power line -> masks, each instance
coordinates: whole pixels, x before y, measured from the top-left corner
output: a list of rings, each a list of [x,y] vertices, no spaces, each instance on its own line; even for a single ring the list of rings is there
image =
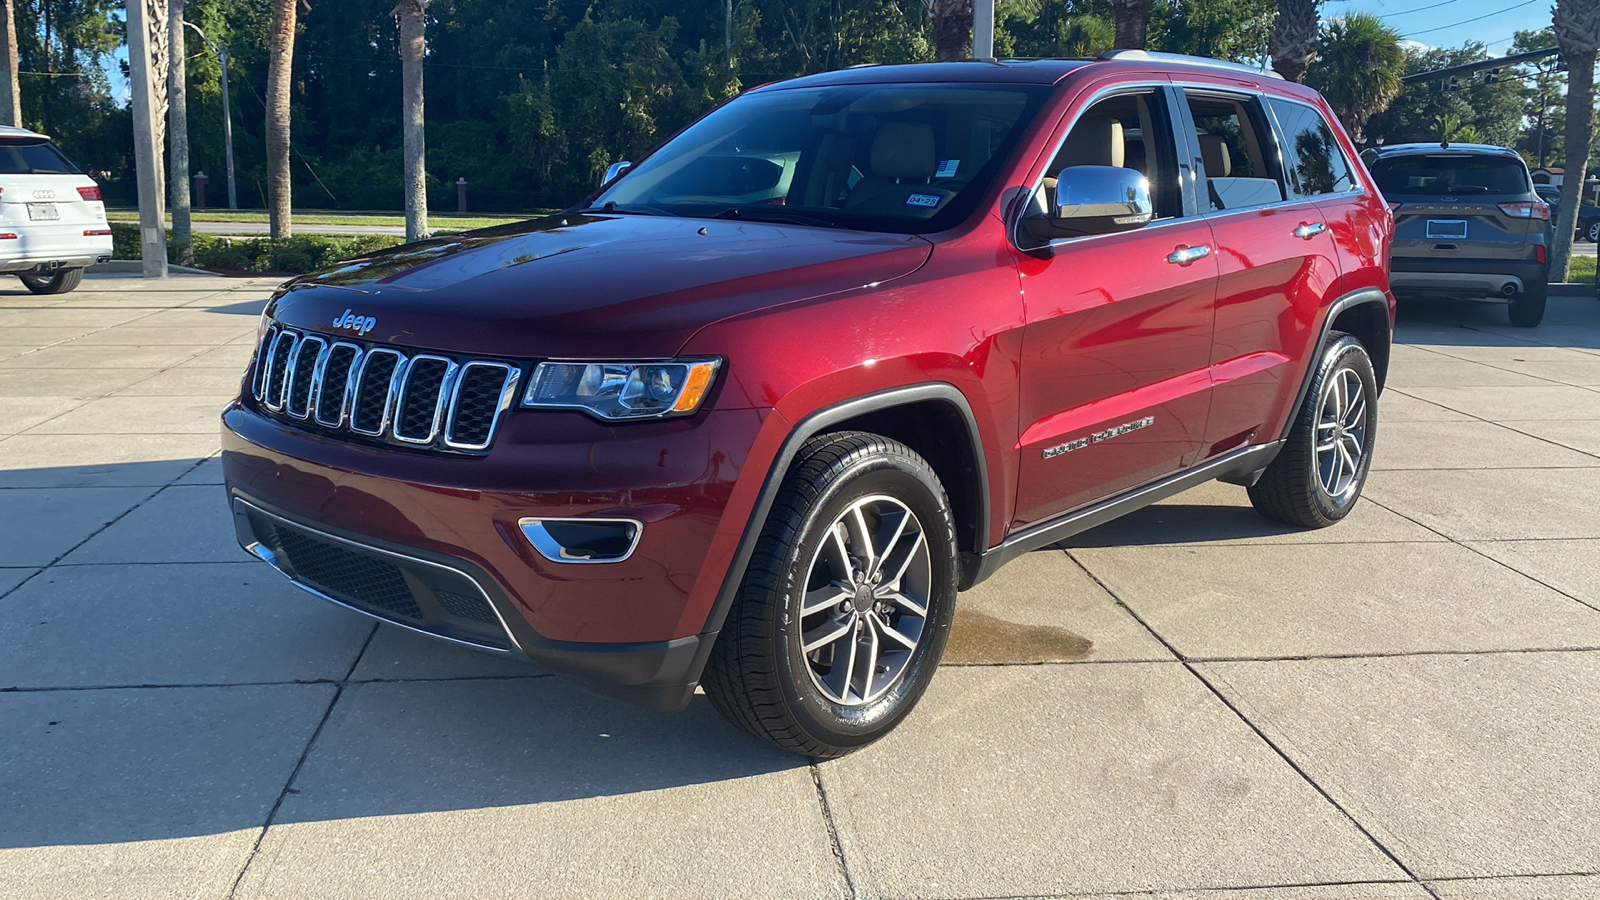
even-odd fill
[[[1444,0],[1442,2],[1397,12],[1379,15],[1378,18],[1386,19],[1422,11],[1430,10],[1459,1],[1460,0]]]
[[[1409,38],[1452,28],[1500,15],[1510,11],[1531,5],[1540,0],[1524,0],[1524,2],[1513,5],[1500,10],[1459,22],[1402,35],[1403,38]]]

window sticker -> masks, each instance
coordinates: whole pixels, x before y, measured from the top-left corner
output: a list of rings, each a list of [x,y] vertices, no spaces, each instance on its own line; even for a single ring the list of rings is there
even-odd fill
[[[948,160],[941,160],[938,164],[935,173],[935,178],[950,178],[956,175],[961,161],[956,159],[950,159]]]
[[[942,201],[943,197],[939,195],[929,194],[913,193],[908,196],[904,204],[906,206],[918,207],[932,209],[937,207]]]

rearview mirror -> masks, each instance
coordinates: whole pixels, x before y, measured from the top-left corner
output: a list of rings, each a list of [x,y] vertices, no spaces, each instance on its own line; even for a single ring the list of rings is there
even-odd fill
[[[1108,166],[1073,166],[1062,170],[1057,177],[1053,197],[1049,198],[1049,209],[1042,214],[1029,217],[1024,222],[1030,235],[1041,240],[1121,232],[1143,227],[1153,219],[1153,207],[1148,179],[1137,170]]]
[[[619,161],[611,164],[605,172],[601,182],[602,186],[608,184],[626,172],[632,165],[631,161]]]

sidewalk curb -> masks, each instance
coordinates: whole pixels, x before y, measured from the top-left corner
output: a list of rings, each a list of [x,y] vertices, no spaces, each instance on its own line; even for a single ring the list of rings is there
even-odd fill
[[[99,263],[88,267],[87,274],[132,274],[143,275],[143,264],[141,260],[123,260],[116,259],[103,263]],[[168,274],[185,275],[216,275],[207,270],[168,263]]]
[[[1581,282],[1550,283],[1548,295],[1554,297],[1595,297],[1600,296],[1596,284]]]

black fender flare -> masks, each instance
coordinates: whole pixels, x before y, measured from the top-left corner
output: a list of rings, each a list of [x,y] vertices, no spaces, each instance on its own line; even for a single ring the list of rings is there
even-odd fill
[[[1343,295],[1328,307],[1320,325],[1318,339],[1310,346],[1315,349],[1309,356],[1289,415],[1278,438],[1282,440],[1287,440],[1314,377],[1323,354],[1329,343],[1333,323],[1344,312],[1362,305],[1375,304],[1381,308],[1384,321],[1390,325],[1389,336],[1392,347],[1392,324],[1388,300],[1384,292],[1375,288],[1363,288]],[[1386,361],[1389,347],[1368,349],[1374,353],[1382,353]]]

